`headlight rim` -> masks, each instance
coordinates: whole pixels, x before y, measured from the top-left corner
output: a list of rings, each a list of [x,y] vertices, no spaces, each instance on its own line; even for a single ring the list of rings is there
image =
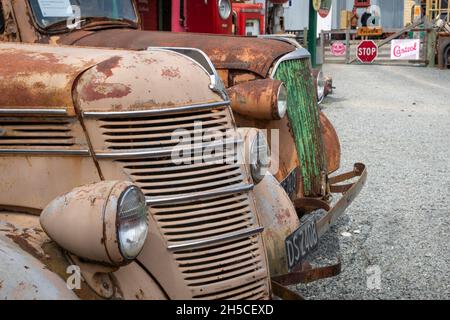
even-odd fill
[[[224,20],[228,20],[230,18],[232,11],[232,7],[231,0],[217,0],[217,5],[218,11],[220,18]],[[222,13],[221,10],[221,6],[220,6],[222,1],[227,1],[228,3],[227,15],[225,17]]]
[[[116,231],[117,247],[120,254],[126,263],[128,263],[136,259],[143,250],[145,243],[145,239],[137,254],[133,256],[134,255],[129,255],[125,253],[122,247],[122,241],[120,235],[120,228],[121,224],[120,220],[121,206],[123,199],[131,190],[136,190],[143,198],[144,206],[146,209],[145,195],[139,187],[131,183],[125,190],[123,190],[118,198],[115,216],[115,223]],[[145,220],[146,226],[145,237],[143,238],[147,239],[149,230],[148,212]]]
[[[324,74],[322,70],[320,70],[317,75],[316,82],[317,97],[319,105],[324,99],[325,97],[325,88],[326,84],[325,82],[326,80]],[[319,86],[320,82],[323,85]]]
[[[282,119],[287,115],[288,103],[288,92],[287,87],[284,82],[281,82],[281,83],[278,88],[277,93],[275,104],[276,110],[276,118],[278,119]],[[280,112],[280,95],[282,92],[282,90],[284,90],[285,96],[285,102],[284,111],[282,112]]]

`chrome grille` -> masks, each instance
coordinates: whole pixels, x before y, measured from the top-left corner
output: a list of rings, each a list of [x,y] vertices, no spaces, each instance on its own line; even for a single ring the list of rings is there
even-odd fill
[[[185,130],[193,135],[191,142],[197,142],[211,138],[221,138],[230,127],[226,109],[222,108],[220,109],[198,111],[192,113],[172,114],[126,119],[105,119],[101,120],[100,125],[101,131],[105,138],[106,146],[109,150],[141,150],[172,147],[176,145],[183,145],[183,140],[174,138],[173,134],[176,129]],[[196,123],[201,123],[201,128],[197,128]]]
[[[206,201],[198,201],[187,204],[181,204],[158,206],[152,206],[152,212],[159,223],[164,234],[169,242],[175,242],[196,240],[202,238],[215,236],[252,227],[255,225],[247,194],[235,194],[222,197],[211,198]]]
[[[260,273],[259,278],[256,275],[264,269],[263,260],[265,259],[261,255],[261,250],[258,237],[248,237],[250,238],[241,239],[199,249],[195,251],[182,251],[175,254],[177,261],[189,287],[195,288],[194,298],[203,299],[250,299],[267,297],[268,286],[264,281],[264,275]],[[229,280],[229,279],[239,282],[239,286],[234,286],[228,290],[219,292],[214,290],[214,284],[218,282]],[[238,281],[246,277],[250,276],[256,276],[251,282],[247,283]]]
[[[34,117],[6,118],[1,117],[0,120],[0,147],[4,148],[25,147],[70,147],[76,144],[75,138],[71,128],[75,120],[58,118],[38,118]]]
[[[261,236],[251,232],[259,227],[255,214],[251,197],[247,192],[251,183],[245,172],[245,168],[237,162],[236,134],[229,107],[220,106],[179,112],[121,117],[97,117],[96,126],[100,128],[104,142],[100,150],[96,147],[97,158],[112,158],[124,171],[132,181],[142,188],[150,205],[150,211],[178,265],[186,285],[191,289],[193,299],[253,299],[268,298],[269,294],[266,263]],[[183,129],[193,138],[192,145],[173,138],[172,134],[175,129]],[[170,155],[176,146],[181,146],[185,152],[184,163],[174,163]],[[215,136],[212,143],[222,147],[206,154],[208,144],[198,147],[194,144],[203,140],[210,141],[210,136]],[[237,233],[243,236],[230,237]],[[199,129],[198,121],[202,122]]]

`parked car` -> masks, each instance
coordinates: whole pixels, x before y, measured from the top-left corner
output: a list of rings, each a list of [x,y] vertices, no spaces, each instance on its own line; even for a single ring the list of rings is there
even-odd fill
[[[270,299],[272,292],[265,248],[261,233],[263,229],[258,212],[258,199],[249,166],[236,160],[244,145],[254,145],[258,136],[242,135],[236,130],[230,106],[220,79],[208,73],[204,67],[187,56],[170,51],[154,50],[139,52],[31,44],[0,43],[0,253],[0,299]],[[174,151],[185,154],[181,162],[174,161]],[[211,142],[206,138],[217,131],[219,136]],[[182,137],[173,134],[181,130]]]
[[[134,2],[130,0],[114,1],[90,1],[88,6],[81,2],[83,15],[73,29],[68,28],[67,18],[48,15],[36,0],[18,1],[3,0],[3,15],[7,26],[1,36],[3,40],[33,43],[120,48],[140,51],[157,48],[182,53],[201,63],[211,75],[219,75],[228,91],[236,125],[241,128],[257,128],[261,130],[278,130],[281,143],[280,151],[272,150],[273,160],[278,160],[279,165],[264,177],[255,177],[256,189],[264,194],[260,202],[258,213],[265,229],[263,233],[268,253],[271,275],[286,284],[286,278],[304,262],[308,254],[315,249],[319,239],[345,210],[359,193],[365,181],[367,173],[364,165],[359,163],[347,174],[330,177],[340,166],[340,145],[335,129],[323,113],[319,112],[314,81],[311,74],[310,55],[294,41],[285,38],[265,39],[198,34],[140,31],[140,23]],[[292,241],[306,238],[307,234],[311,236],[312,245],[298,253],[298,244],[292,245]],[[335,205],[330,206],[332,193],[344,194]],[[197,51],[185,48],[193,47],[204,51],[208,57]],[[268,143],[272,145],[272,136],[267,135]],[[131,176],[136,181],[140,181],[139,176]],[[346,180],[346,185],[335,185]],[[273,201],[264,201],[269,195]],[[208,67],[211,59],[214,68]],[[257,135],[258,140],[263,141],[261,135]],[[351,178],[359,178],[350,183]],[[249,135],[253,130],[246,130]]]

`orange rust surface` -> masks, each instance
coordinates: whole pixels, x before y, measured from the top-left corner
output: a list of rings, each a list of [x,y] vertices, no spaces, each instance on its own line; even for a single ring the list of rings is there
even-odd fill
[[[341,161],[341,151],[340,142],[335,129],[327,117],[321,112],[320,113],[321,131],[324,143],[324,147],[326,155],[327,165],[328,172],[331,173],[336,171],[339,169]]]
[[[119,48],[124,48],[134,50],[144,50],[151,46],[186,47],[198,48],[204,51],[211,59],[217,69],[226,69],[243,70],[253,72],[263,77],[266,77],[275,60],[284,55],[295,50],[295,47],[287,43],[275,40],[239,37],[198,34],[143,31],[128,29],[114,30],[107,30],[97,31],[90,34],[80,33],[80,40],[75,40],[76,36],[72,34],[61,36],[58,43],[65,44],[71,44],[85,46],[93,46]]]
[[[267,79],[262,80],[250,81],[232,87],[227,90],[230,96],[231,104],[233,111],[250,118],[254,118],[264,120],[271,120],[277,118],[277,108],[276,101],[279,88],[282,84],[282,81]]]

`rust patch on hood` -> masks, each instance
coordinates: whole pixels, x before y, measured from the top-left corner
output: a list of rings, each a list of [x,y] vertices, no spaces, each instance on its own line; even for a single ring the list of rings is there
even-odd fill
[[[211,59],[217,69],[232,69],[250,71],[258,74],[263,77],[267,77],[269,70],[276,60],[282,56],[297,49],[292,45],[278,40],[216,35],[185,33],[178,33],[145,31],[126,29],[109,29],[87,34],[86,32],[80,33],[77,40],[73,33],[68,36],[62,36],[59,40],[60,44],[119,48],[135,50],[145,50],[149,47],[193,47],[203,50]]]
[[[167,67],[162,69],[161,76],[171,78],[181,78],[181,76],[180,71],[178,67],[177,68],[173,67]]]
[[[113,75],[113,71],[112,70],[118,66],[122,58],[118,56],[116,56],[98,64],[96,68],[98,72],[99,72],[105,75],[107,78],[112,76]]]
[[[111,84],[94,83],[90,83],[88,86],[83,87],[82,94],[84,98],[88,101],[95,101],[110,98],[121,98],[126,96],[131,93],[131,88],[125,85],[117,83]]]

